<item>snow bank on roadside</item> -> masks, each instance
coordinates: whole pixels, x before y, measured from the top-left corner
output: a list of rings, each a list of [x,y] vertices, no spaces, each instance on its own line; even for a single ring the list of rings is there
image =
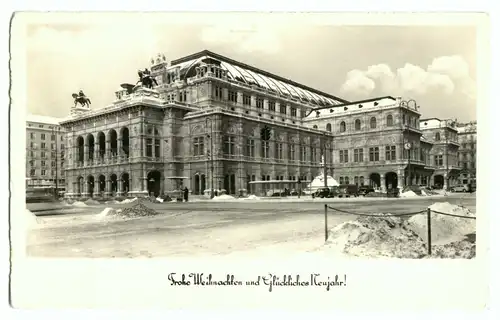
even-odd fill
[[[233,200],[237,199],[235,197],[228,195],[219,195],[221,196],[216,196],[211,200],[214,201],[220,201]]]
[[[72,203],[73,206],[80,207],[87,207],[87,204],[83,202],[80,201],[76,201]]]

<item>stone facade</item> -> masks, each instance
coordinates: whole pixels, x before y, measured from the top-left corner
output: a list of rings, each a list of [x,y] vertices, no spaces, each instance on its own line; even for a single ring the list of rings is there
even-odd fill
[[[442,186],[446,189],[446,188],[460,184],[459,178],[460,170],[458,163],[458,150],[460,145],[458,141],[458,132],[456,126],[456,122],[451,120],[443,120],[435,118],[429,118],[427,119],[422,119],[420,122],[424,137],[428,141],[432,142],[432,148],[430,153],[431,161],[434,167],[434,171],[432,177],[432,184]]]
[[[475,184],[476,180],[477,142],[477,122],[470,122],[472,123],[460,124],[457,125],[458,135],[458,141],[460,145],[458,158],[459,166],[461,169],[460,173],[460,177],[461,183],[465,184],[470,183]]]
[[[65,134],[59,123],[62,119],[29,114],[26,120],[26,187],[55,187],[57,179],[58,189],[63,189],[65,184],[64,179],[64,169],[65,147],[64,140]]]
[[[430,156],[433,145],[423,137],[423,132],[420,128],[420,114],[416,106],[409,106],[400,99],[389,97],[382,97],[374,99],[359,101],[321,109],[313,111],[305,118],[304,123],[308,126],[325,130],[334,134],[333,148],[334,168],[333,177],[341,183],[352,183],[360,185],[370,185],[383,191],[390,188],[403,187],[407,185],[429,185],[433,183],[432,178],[435,168],[431,162]],[[410,150],[405,150],[404,144],[410,142]]]
[[[175,61],[169,66],[165,60],[155,60],[151,71],[159,85],[151,89],[140,87],[131,94],[125,89],[117,91],[113,105],[97,110],[73,108],[69,119],[61,123],[67,131],[68,163],[66,167],[67,197],[100,197],[158,195],[186,187],[194,194],[204,194],[212,187],[233,194],[255,193],[263,194],[270,185],[255,186],[249,181],[272,180],[311,180],[325,169],[320,163],[325,149],[327,173],[332,173],[332,134],[302,125],[302,116],[322,104],[341,104],[345,101],[236,62],[209,52],[202,53]],[[265,87],[263,82],[254,82],[235,75],[235,67],[246,70],[267,83],[273,82],[275,87]],[[270,140],[262,140],[262,131],[266,127],[271,129]],[[186,58],[192,66],[187,68]],[[227,64],[222,68],[221,61]]]

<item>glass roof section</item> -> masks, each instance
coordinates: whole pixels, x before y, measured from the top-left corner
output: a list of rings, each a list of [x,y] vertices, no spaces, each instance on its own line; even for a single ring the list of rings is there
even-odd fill
[[[181,76],[186,75],[189,69],[199,65],[205,58],[211,58],[220,61],[222,69],[226,70],[230,79],[236,81],[251,85],[255,85],[278,93],[284,95],[288,95],[298,99],[308,101],[320,105],[338,105],[346,102],[330,98],[302,88],[285,82],[238,65],[236,65],[220,59],[211,57],[210,55],[206,55],[170,66],[173,68],[180,68],[180,72]]]

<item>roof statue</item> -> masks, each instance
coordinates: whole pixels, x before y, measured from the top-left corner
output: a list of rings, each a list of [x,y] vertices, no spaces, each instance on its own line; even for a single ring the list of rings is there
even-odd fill
[[[90,108],[91,101],[90,100],[83,92],[81,89],[78,94],[74,93],[73,92],[72,96],[74,99],[74,107],[78,106],[77,105],[77,103],[80,103],[81,106],[84,107]]]
[[[143,70],[138,70],[138,73],[139,79],[135,85],[127,83],[124,83],[120,85],[121,87],[127,91],[127,94],[131,94],[136,91],[140,86],[145,87],[151,89],[155,86],[159,85],[158,84],[155,78],[151,76],[151,72],[146,68]]]

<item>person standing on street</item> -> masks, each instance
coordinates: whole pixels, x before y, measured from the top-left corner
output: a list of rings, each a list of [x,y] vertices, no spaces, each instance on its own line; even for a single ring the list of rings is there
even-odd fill
[[[184,192],[184,201],[187,202],[188,202],[189,191],[187,187],[185,187]]]

